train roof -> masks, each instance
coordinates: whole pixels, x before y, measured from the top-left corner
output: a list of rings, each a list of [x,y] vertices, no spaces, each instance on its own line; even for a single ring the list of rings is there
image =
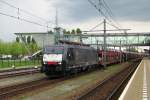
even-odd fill
[[[70,48],[79,48],[90,49],[97,50],[95,48],[88,46],[78,45],[66,44],[59,44],[57,45],[47,45],[43,48],[50,47],[57,47],[61,46],[59,47]]]
[[[81,43],[79,42],[75,42],[64,40],[59,40],[59,43],[63,44],[74,45],[85,46],[89,46],[90,48],[90,45]]]

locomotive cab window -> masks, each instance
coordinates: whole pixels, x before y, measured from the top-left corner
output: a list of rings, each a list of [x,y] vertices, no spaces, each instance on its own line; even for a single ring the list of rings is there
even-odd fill
[[[63,47],[53,46],[55,47],[52,46],[50,47],[45,47],[44,52],[44,53],[53,54],[63,54],[64,52],[64,48]]]

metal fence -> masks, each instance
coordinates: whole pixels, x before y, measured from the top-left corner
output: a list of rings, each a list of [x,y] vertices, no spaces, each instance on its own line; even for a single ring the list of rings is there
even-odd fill
[[[26,66],[24,67],[36,66],[41,64],[41,58],[33,58],[31,59],[0,59],[0,68],[11,68],[12,67],[13,68],[23,66],[21,67]]]

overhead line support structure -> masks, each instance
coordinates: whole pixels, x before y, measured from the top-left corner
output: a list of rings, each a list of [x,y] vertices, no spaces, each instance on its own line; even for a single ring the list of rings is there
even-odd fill
[[[104,49],[104,69],[106,66],[106,55],[107,51],[106,53],[107,47],[107,42],[106,37],[107,39],[106,34],[106,19],[104,19],[104,47],[103,45]]]

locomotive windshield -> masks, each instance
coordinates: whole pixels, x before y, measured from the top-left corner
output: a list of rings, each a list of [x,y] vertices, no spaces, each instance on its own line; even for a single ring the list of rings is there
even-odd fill
[[[44,49],[44,53],[53,54],[63,54],[64,52],[64,48],[61,46],[51,46],[49,47],[45,47]]]

